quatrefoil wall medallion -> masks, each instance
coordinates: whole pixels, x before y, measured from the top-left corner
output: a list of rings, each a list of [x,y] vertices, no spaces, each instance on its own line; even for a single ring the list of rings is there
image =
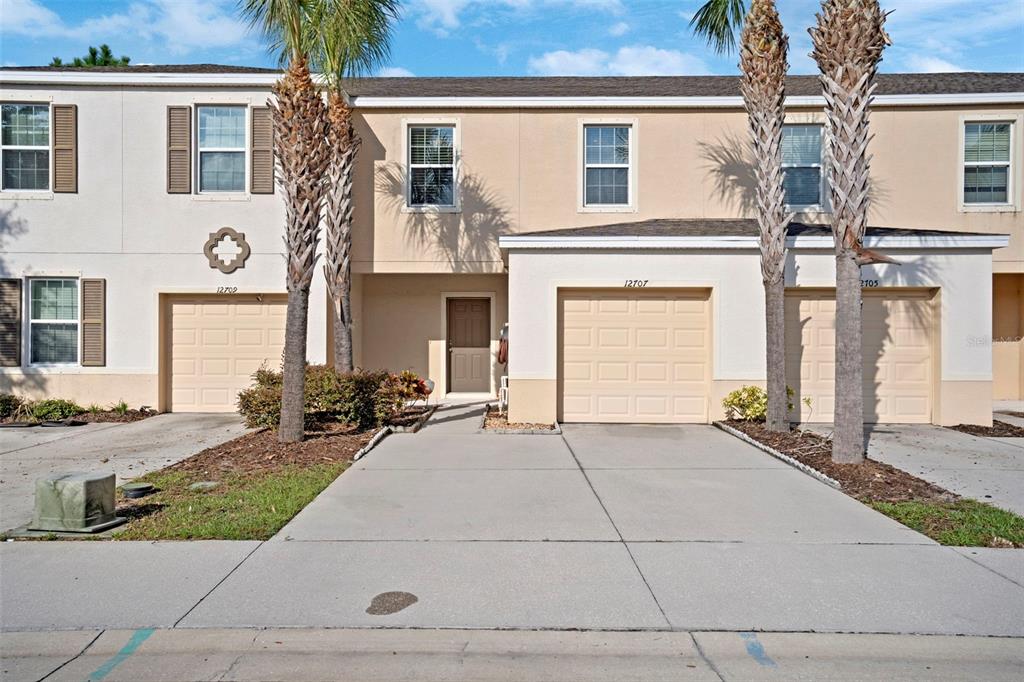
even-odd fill
[[[246,260],[250,254],[250,248],[245,239],[245,235],[229,227],[223,227],[215,233],[211,233],[209,239],[204,246],[204,253],[208,259],[211,268],[219,269],[222,273],[229,274],[243,267]]]

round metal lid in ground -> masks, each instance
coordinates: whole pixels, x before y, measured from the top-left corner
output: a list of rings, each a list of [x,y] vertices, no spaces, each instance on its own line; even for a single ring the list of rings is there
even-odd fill
[[[137,482],[135,483],[127,483],[122,486],[122,491],[125,497],[130,498],[139,498],[154,492],[155,488],[153,484],[141,482]]]

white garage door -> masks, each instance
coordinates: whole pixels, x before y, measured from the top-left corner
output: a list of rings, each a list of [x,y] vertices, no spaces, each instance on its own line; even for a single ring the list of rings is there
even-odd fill
[[[931,419],[931,395],[932,373],[931,335],[932,319],[930,296],[927,292],[866,290],[863,299],[863,341],[865,420],[874,423],[929,423]],[[795,391],[794,404],[800,408],[801,421],[832,422],[835,402],[834,368],[835,358],[835,297],[832,291],[801,292],[790,291],[786,298],[787,382]],[[802,404],[803,397],[811,397],[811,408]]]
[[[250,385],[252,373],[264,363],[273,368],[280,367],[284,341],[286,298],[278,295],[252,296],[234,296],[228,297],[176,297],[170,300],[170,350],[171,355],[170,410],[182,412],[235,412],[238,392]]]
[[[707,290],[655,290],[639,292],[616,290],[578,290],[561,292],[559,298],[560,369],[559,374],[559,420],[568,422],[670,423],[708,421],[709,367],[709,299]]]

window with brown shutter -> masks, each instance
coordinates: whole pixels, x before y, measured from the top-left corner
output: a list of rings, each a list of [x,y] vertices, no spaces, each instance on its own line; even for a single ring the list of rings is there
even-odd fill
[[[81,362],[82,366],[105,366],[105,279],[89,278],[82,278],[81,332],[82,336],[82,349]]]
[[[17,367],[21,365],[22,328],[22,283],[20,279],[0,279],[0,366],[11,367]]]
[[[77,105],[53,105],[53,137],[54,175],[53,192],[58,193],[77,193]]]
[[[167,193],[191,194],[192,165],[191,156],[192,137],[191,130],[191,106],[168,106],[167,111]]]
[[[252,116],[251,129],[251,194],[272,194],[274,190],[273,126],[270,107],[254,107],[251,111]]]

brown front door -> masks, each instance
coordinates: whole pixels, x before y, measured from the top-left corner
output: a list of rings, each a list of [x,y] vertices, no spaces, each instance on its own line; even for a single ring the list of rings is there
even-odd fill
[[[448,354],[449,392],[490,392],[490,303],[489,299],[469,298],[453,298],[448,300],[447,316],[448,320]]]

